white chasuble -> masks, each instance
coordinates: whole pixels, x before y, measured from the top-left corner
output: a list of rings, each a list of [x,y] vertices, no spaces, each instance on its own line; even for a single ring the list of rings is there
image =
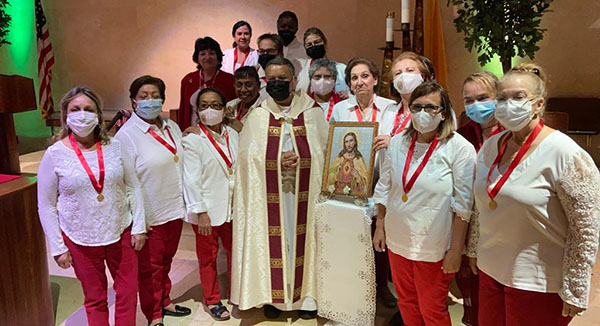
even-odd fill
[[[231,300],[242,311],[269,303],[282,310],[316,310],[316,288],[316,237],[314,215],[314,206],[320,191],[328,129],[322,111],[309,96],[300,92],[295,92],[290,109],[285,112],[270,97],[248,117],[239,138],[238,167],[236,175],[234,199],[234,218],[231,293]],[[298,157],[298,163],[295,171],[281,171],[281,153],[292,149]]]

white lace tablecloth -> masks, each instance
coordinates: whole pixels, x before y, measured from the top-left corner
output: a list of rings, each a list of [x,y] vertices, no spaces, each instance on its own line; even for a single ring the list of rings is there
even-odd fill
[[[317,237],[317,279],[318,315],[324,318],[350,326],[374,326],[376,294],[374,256],[372,243],[370,221],[375,212],[372,203],[366,207],[359,207],[353,204],[335,200],[329,200],[317,204],[315,210]]]

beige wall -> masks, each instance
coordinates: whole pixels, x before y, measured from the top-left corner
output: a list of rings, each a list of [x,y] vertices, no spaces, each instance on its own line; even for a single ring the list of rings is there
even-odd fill
[[[143,74],[151,74],[163,78],[167,85],[167,108],[178,107],[180,79],[187,73],[195,69],[195,65],[191,60],[194,40],[200,36],[210,35],[219,41],[224,49],[231,46],[231,27],[238,20],[243,19],[250,22],[254,30],[253,45],[259,34],[276,31],[276,18],[281,11],[291,9],[298,14],[300,22],[299,34],[310,26],[319,26],[329,39],[329,58],[344,62],[355,56],[363,55],[381,64],[382,52],[376,49],[384,44],[386,11],[394,10],[399,18],[400,0],[293,1],[257,0],[243,2],[232,0],[209,1],[161,0],[71,0],[49,1],[44,2],[50,25],[56,60],[54,85],[55,97],[59,97],[69,88],[78,84],[86,84],[101,93],[107,107],[129,107],[127,90],[132,80]],[[600,18],[600,2],[596,0],[571,0],[567,1],[554,1],[551,12],[544,17],[543,26],[548,29],[536,59],[547,71],[550,77],[549,91],[552,96],[600,96],[600,29],[589,28]],[[449,73],[449,88],[456,107],[462,108],[460,101],[460,85],[467,74],[480,69],[474,56],[463,47],[462,35],[456,33],[452,21],[452,9],[446,6],[446,0],[440,0],[444,22]],[[400,41],[396,32],[396,42]]]

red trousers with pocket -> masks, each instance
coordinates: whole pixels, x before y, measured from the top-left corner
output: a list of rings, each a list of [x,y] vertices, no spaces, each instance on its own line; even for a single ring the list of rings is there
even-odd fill
[[[494,279],[480,270],[479,273],[479,324],[485,326],[531,326],[535,325],[554,326],[559,326],[568,325],[572,318],[562,316],[562,312],[563,302],[557,293],[544,293],[522,290],[502,285]]]
[[[183,219],[177,219],[161,225],[152,226],[152,230],[148,232],[148,238],[142,250],[138,252],[139,271],[138,278],[139,294],[141,309],[147,320],[150,321],[161,318],[163,308],[171,304],[170,295],[172,284],[169,275],[173,258],[177,250],[182,231]]]
[[[227,252],[228,288],[230,288],[231,274],[232,222],[221,224],[220,226],[212,226],[210,235],[206,236],[199,234],[197,225],[192,225],[196,238],[196,252],[199,265],[199,271],[201,284],[203,292],[203,303],[207,305],[212,305],[221,301],[221,296],[218,283],[217,260],[219,246],[218,239],[220,238],[224,247]]]
[[[447,304],[447,297],[451,280],[455,274],[443,274],[442,267],[443,260],[436,262],[427,262],[410,260],[394,253],[388,247],[388,252],[392,274],[393,282],[398,295],[398,306],[406,326],[452,326]]]
[[[72,241],[63,233],[63,239],[72,257],[72,263],[75,273],[81,284],[84,294],[84,304],[89,326],[109,326],[109,312],[107,298],[107,290],[108,284],[105,270],[107,266],[114,281],[113,287],[116,293],[115,310],[115,326],[128,326],[135,325],[137,300],[137,261],[135,252],[131,245],[131,229],[127,228],[122,234],[120,240],[110,245],[94,247],[78,245]]]

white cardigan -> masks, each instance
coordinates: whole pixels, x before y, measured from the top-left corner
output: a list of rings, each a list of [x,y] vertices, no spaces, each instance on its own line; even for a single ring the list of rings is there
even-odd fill
[[[211,220],[211,226],[219,226],[232,220],[232,206],[234,179],[234,175],[229,175],[228,168],[225,162],[203,131],[199,131],[199,134],[192,133],[186,136],[182,140],[185,156],[183,167],[183,173],[184,195],[187,214],[184,221],[194,224],[198,224],[198,213],[207,212]],[[234,170],[238,147],[238,133],[233,129],[224,125],[222,134],[218,135],[209,129],[216,142],[229,159],[234,162],[232,166]],[[229,133],[229,144],[232,157],[230,157],[225,136],[225,131]]]

